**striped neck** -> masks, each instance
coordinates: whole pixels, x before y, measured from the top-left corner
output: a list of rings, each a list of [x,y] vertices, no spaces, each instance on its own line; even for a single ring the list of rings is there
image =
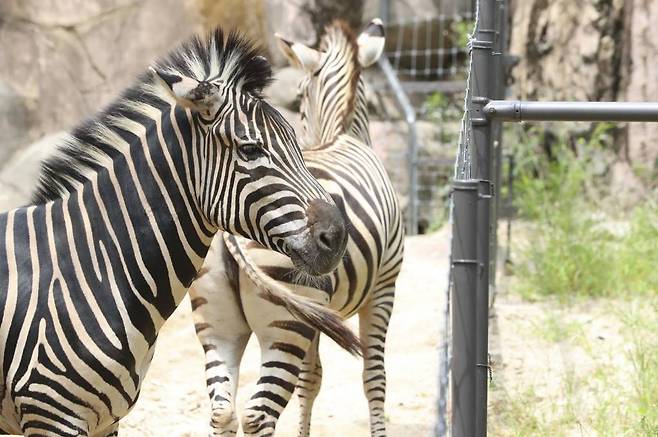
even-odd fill
[[[371,140],[369,132],[369,123],[366,97],[365,92],[365,85],[362,79],[360,77],[356,89],[356,94],[353,113],[352,112],[351,120],[347,133],[360,140],[367,145],[371,147]]]
[[[95,253],[101,253],[100,244],[104,244],[109,262],[116,274],[125,279],[116,281],[123,286],[121,290],[134,295],[126,301],[146,307],[157,329],[171,314],[182,299],[203,263],[216,228],[208,225],[200,211],[195,193],[195,151],[189,140],[182,137],[182,132],[194,132],[193,121],[190,113],[178,107],[169,106],[153,112],[153,117],[134,116],[132,120],[125,120],[115,132],[114,144],[121,155],[115,156],[110,165],[100,169],[78,189],[63,197],[63,205],[75,203],[85,210],[94,233],[91,243]]]
[[[367,145],[371,144],[368,128],[367,101],[365,95],[365,85],[361,77],[361,68],[358,58],[358,48],[353,34],[343,26],[330,28],[322,41],[323,56],[320,69],[307,76],[300,85],[302,95],[301,112],[304,134],[305,149],[321,148],[334,143],[340,135],[347,134],[359,139]]]

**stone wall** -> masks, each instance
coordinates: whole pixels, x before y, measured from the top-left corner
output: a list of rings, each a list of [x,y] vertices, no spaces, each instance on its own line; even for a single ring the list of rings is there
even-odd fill
[[[586,0],[579,2],[568,0],[512,0],[512,8],[510,53],[520,56],[520,62],[513,72],[512,97],[525,99],[611,101],[658,101],[658,71],[655,67],[655,60],[658,55],[658,33],[653,31],[653,25],[658,19],[658,3],[650,0]],[[658,123],[618,124],[615,148],[618,159],[611,168],[613,189],[623,193],[644,191],[642,184],[655,186],[658,169]]]
[[[658,101],[658,70],[657,66],[658,52],[658,32],[656,32],[656,23],[658,23],[658,2],[650,0],[627,1],[627,19],[625,27],[627,46],[628,60],[623,70],[624,78],[624,93],[620,96],[627,101]],[[658,171],[658,124],[633,123],[628,125],[626,141],[622,150],[622,156],[634,165],[644,167],[645,165],[654,172]]]
[[[157,56],[164,53],[179,40],[193,32],[194,25],[180,0],[49,0],[5,0],[0,3],[0,51],[3,57],[0,67],[0,82],[22,98],[28,114],[25,128],[28,132],[28,138],[33,140],[46,133],[68,128],[106,104]]]
[[[520,57],[520,62],[513,71],[514,96],[522,99],[573,100],[608,100],[616,98],[619,93],[620,77],[619,72],[623,49],[624,2],[617,0],[604,1],[598,0],[587,0],[576,2],[569,0],[514,0],[510,52]]]

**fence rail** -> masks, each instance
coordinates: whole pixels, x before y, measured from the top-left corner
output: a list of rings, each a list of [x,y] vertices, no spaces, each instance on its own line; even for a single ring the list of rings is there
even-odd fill
[[[563,102],[559,101],[545,102],[493,100],[486,104],[484,111],[486,118],[502,121],[560,121],[637,122],[658,122],[658,103],[636,102]]]

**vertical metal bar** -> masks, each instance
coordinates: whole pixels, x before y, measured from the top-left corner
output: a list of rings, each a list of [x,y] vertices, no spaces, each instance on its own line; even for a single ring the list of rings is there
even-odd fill
[[[480,186],[477,214],[477,257],[480,269],[477,275],[477,292],[474,310],[476,322],[475,330],[476,347],[475,360],[472,365],[476,368],[475,399],[475,408],[474,412],[475,426],[475,432],[474,436],[483,437],[487,436],[487,403],[489,371],[488,336],[489,296],[489,256],[491,229],[491,199],[493,192],[490,180],[483,180]]]
[[[477,223],[479,180],[454,180],[453,185],[453,204],[452,272],[453,284],[452,330],[453,352],[451,366],[452,388],[452,410],[451,427],[453,437],[471,437],[475,435],[475,424],[474,415],[476,403],[475,398],[476,369],[475,362],[476,332],[475,307],[477,295],[478,262],[477,257],[477,239],[474,231]]]
[[[506,253],[505,264],[507,265],[511,264],[511,240],[512,222],[513,200],[514,175],[515,163],[515,158],[513,154],[508,155],[508,190],[506,202],[508,218],[507,219],[507,249]]]
[[[381,56],[378,63],[388,81],[401,108],[405,114],[405,118],[408,128],[408,170],[409,186],[408,195],[409,199],[408,206],[408,217],[406,229],[406,235],[414,235],[418,232],[417,165],[417,146],[416,115],[415,111],[401,85],[394,70],[386,56]],[[381,18],[385,24],[389,24],[390,20],[390,0],[380,0],[380,12]],[[398,45],[396,53],[396,69],[399,62],[399,55],[401,49],[402,35],[402,26],[398,27]]]
[[[415,109],[413,112],[413,116],[407,115],[407,121],[409,132],[409,155],[408,159],[409,173],[409,217],[407,229],[407,235],[416,235],[418,232],[418,190],[417,183],[418,179],[417,175],[418,155],[417,134],[416,127],[416,120]]]
[[[379,8],[380,12],[380,18],[383,22],[385,24],[389,24],[390,18],[390,0],[380,0],[380,4]]]
[[[506,50],[507,0],[497,0],[497,28],[498,32],[494,49],[495,76],[494,74],[495,86],[494,98],[501,100],[505,98],[505,85],[506,81],[505,74],[504,59]],[[496,292],[496,272],[498,256],[498,222],[501,203],[501,197],[498,192],[494,192],[495,197],[492,206],[492,221],[491,256],[490,268],[492,273],[490,275],[491,293],[489,301],[489,307],[493,304],[494,296]],[[495,121],[492,126],[493,132],[495,156],[494,167],[494,187],[500,187],[501,181],[503,146],[502,136],[503,128],[502,123]]]
[[[495,66],[492,52],[496,38],[496,0],[480,0],[478,23],[475,35],[475,39],[472,43],[473,53],[472,89],[473,95],[471,107],[473,130],[473,139],[476,155],[472,163],[472,176],[491,185],[493,174],[493,150],[492,123],[485,118],[484,107],[495,92]],[[471,365],[475,368],[476,380],[475,386],[474,433],[463,435],[483,437],[487,435],[487,396],[489,371],[488,362],[489,272],[490,255],[491,213],[490,192],[484,194],[485,198],[479,203],[477,222],[477,258],[480,264],[480,270],[477,275],[477,291],[474,310],[476,321],[476,348],[474,360]]]

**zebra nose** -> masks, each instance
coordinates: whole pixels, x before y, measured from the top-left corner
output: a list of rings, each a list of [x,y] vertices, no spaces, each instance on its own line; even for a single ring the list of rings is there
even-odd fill
[[[341,258],[344,252],[346,244],[346,234],[344,221],[339,209],[334,205],[322,200],[314,200],[309,205],[307,212],[308,221],[313,238],[320,253],[335,258]]]

